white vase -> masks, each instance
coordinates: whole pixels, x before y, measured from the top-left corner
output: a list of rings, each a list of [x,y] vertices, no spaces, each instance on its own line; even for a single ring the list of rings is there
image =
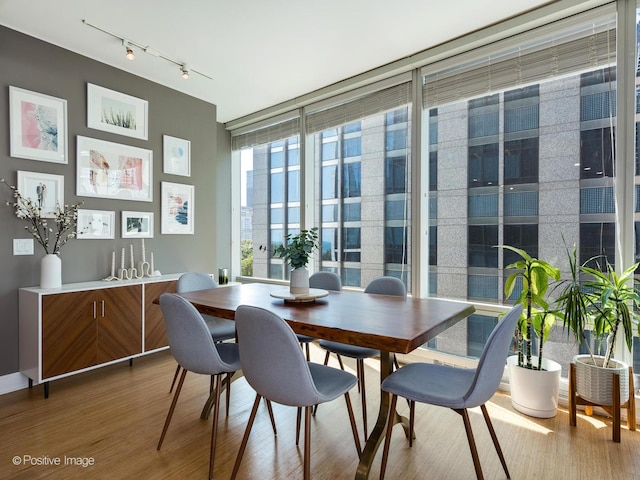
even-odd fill
[[[555,416],[557,412],[561,369],[561,364],[543,357],[542,366],[543,370],[536,370],[518,367],[518,355],[508,357],[507,361],[509,372],[512,407],[518,411],[527,415],[539,418],[550,418]],[[532,357],[533,364],[537,366],[538,358]]]
[[[600,356],[595,356],[595,366],[589,354],[576,355],[573,360],[575,365],[576,383],[576,392],[582,398],[598,405],[609,406],[613,406],[613,375],[618,373],[620,386],[620,403],[626,402],[629,397],[629,382],[628,365],[618,360],[611,359],[608,368],[603,368],[604,357]]]
[[[46,254],[41,260],[40,283],[40,288],[50,289],[51,288],[60,288],[62,283],[61,278],[61,260],[59,256],[54,254]]]
[[[309,294],[309,271],[305,268],[296,268],[290,272],[290,294]]]

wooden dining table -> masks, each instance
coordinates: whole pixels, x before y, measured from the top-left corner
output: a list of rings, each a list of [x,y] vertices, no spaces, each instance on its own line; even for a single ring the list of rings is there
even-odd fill
[[[432,298],[425,299],[344,291],[329,291],[327,296],[310,301],[300,302],[283,301],[289,286],[258,283],[251,283],[221,288],[183,293],[183,297],[192,303],[201,313],[233,320],[239,305],[250,305],[265,308],[282,317],[296,333],[329,340],[376,349],[380,351],[380,383],[392,372],[395,354],[411,352],[475,311],[473,306],[465,303]],[[355,476],[356,480],[367,479],[378,448],[383,440],[389,411],[390,395],[380,390],[380,405],[376,424],[365,443]],[[408,420],[396,414],[394,423],[402,423],[408,436]]]

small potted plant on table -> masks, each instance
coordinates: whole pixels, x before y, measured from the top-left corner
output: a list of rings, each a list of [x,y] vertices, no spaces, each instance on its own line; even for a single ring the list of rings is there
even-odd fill
[[[299,234],[286,236],[284,244],[277,246],[274,250],[274,257],[281,258],[291,266],[290,281],[290,294],[309,294],[309,275],[307,267],[310,258],[313,253],[318,247],[318,228],[315,227],[309,230],[301,230]]]
[[[561,367],[559,363],[543,357],[543,347],[557,318],[557,312],[550,309],[545,297],[549,287],[549,280],[558,281],[560,277],[560,271],[546,262],[530,256],[526,251],[510,246],[501,246],[518,254],[522,259],[505,267],[518,270],[507,277],[505,284],[505,297],[510,297],[519,278],[523,284],[519,297],[514,303],[523,305],[523,311],[515,333],[517,355],[507,358],[511,391],[512,406],[517,410],[528,415],[541,418],[550,418],[556,415],[558,402]],[[538,339],[538,353],[535,357],[532,351],[534,336]]]

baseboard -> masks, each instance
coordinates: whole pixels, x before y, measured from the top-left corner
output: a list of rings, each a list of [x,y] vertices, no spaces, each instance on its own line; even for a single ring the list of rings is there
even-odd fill
[[[10,374],[0,376],[0,395],[23,389],[28,387],[28,380],[25,376],[18,372]]]

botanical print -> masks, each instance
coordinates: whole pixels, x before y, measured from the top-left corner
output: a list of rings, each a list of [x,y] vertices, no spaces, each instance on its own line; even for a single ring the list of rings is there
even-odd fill
[[[117,100],[106,97],[102,97],[101,107],[101,121],[106,124],[120,127],[130,129],[135,131],[137,127],[136,124],[136,109],[135,105],[128,104]]]
[[[57,111],[55,108],[37,104],[31,102],[21,101],[21,117],[22,125],[21,146],[41,150],[58,151],[58,136]]]

